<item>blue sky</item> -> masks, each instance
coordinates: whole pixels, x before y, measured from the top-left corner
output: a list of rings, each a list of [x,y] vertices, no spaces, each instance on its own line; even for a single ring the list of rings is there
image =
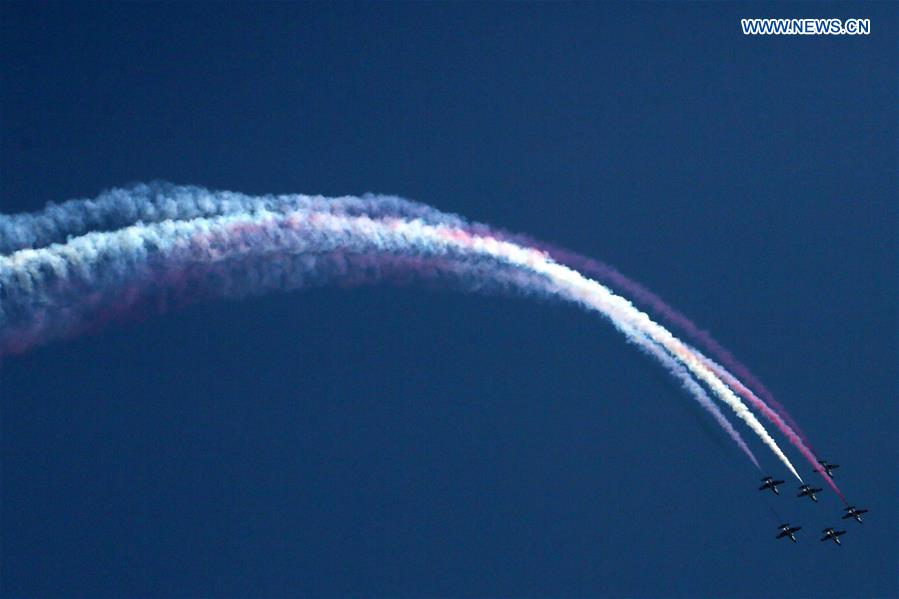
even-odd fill
[[[0,210],[24,211],[131,182],[158,179],[254,193],[394,193],[596,256],[649,286],[731,348],[773,390],[825,457],[841,464],[837,480],[851,501],[872,508],[863,526],[839,520],[838,500],[825,492],[818,505],[794,499],[790,482],[781,497],[761,498],[757,473],[674,381],[597,317],[547,302],[406,288],[326,289],[198,306],[55,344],[4,362],[0,371],[0,578],[4,595],[415,595],[848,597],[897,595],[897,238],[897,15],[888,4],[93,4],[3,4],[1,8]],[[857,37],[747,37],[740,32],[740,17],[870,17],[873,33]],[[774,540],[776,519],[768,508],[803,526],[797,545]],[[840,522],[849,531],[841,548],[819,543],[817,531]],[[768,474],[787,474],[759,443],[752,443]]]

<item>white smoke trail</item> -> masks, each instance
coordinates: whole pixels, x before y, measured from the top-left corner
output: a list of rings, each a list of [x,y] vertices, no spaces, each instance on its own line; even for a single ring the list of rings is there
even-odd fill
[[[70,201],[36,215],[18,215],[14,218],[18,226],[16,235],[8,238],[29,239],[36,243],[45,243],[52,237],[70,236],[88,226],[107,227],[134,221],[187,220],[199,214],[222,214],[275,212],[317,211],[325,208],[329,214],[349,214],[355,212],[370,212],[382,215],[422,215],[428,222],[459,223],[459,217],[446,215],[426,206],[390,197],[340,198],[333,200],[307,196],[282,196],[257,198],[229,193],[214,193],[198,188],[154,184],[107,192],[95,201],[88,200]],[[684,367],[647,338],[635,331],[633,335],[642,349],[656,359],[679,380],[687,391],[709,413],[758,468],[757,460],[740,435]],[[454,274],[464,276],[473,281],[486,281],[491,285],[500,284],[506,292],[515,287],[525,290],[539,283],[537,278],[525,281],[523,273],[510,270],[501,277],[498,270],[489,273],[470,264],[464,266],[457,259],[453,266]],[[310,284],[310,277],[326,268],[326,260],[319,259],[286,269],[283,265],[271,260],[256,267],[294,273],[290,284],[282,279],[281,288],[297,287]],[[340,270],[340,280],[364,276],[345,268]],[[366,263],[367,268],[384,269],[384,257]],[[226,295],[238,295],[232,284]],[[414,265],[420,272],[426,265],[420,262]],[[403,267],[407,272],[412,265],[406,262]]]
[[[465,231],[444,226],[433,226],[417,221],[375,221],[366,217],[348,217],[329,214],[296,212],[285,215],[261,213],[179,222],[164,222],[154,226],[137,226],[110,233],[93,233],[71,240],[68,244],[36,250],[23,250],[0,260],[0,284],[8,286],[3,304],[26,312],[34,306],[52,306],[55,299],[52,283],[72,279],[98,287],[118,288],[137,272],[150,276],[154,257],[167,264],[215,264],[236,256],[262,256],[276,252],[305,253],[323,253],[343,250],[357,253],[376,252],[441,256],[481,256],[543,276],[552,284],[547,288],[555,295],[578,303],[606,316],[633,341],[639,344],[635,329],[661,346],[708,386],[747,423],[798,478],[796,471],[761,425],[734,394],[669,333],[623,299],[568,268],[552,262],[539,252],[496,239],[472,235]],[[250,233],[268,229],[262,237]],[[38,321],[48,317],[46,309]]]
[[[284,214],[294,211],[313,211],[341,215],[419,219],[429,224],[451,225],[479,235],[497,237],[523,246],[535,243],[527,237],[494,230],[484,224],[468,222],[456,215],[444,213],[424,204],[392,196],[368,194],[360,198],[351,196],[328,198],[322,196],[292,195],[248,196],[240,193],[221,191],[213,192],[197,186],[179,186],[163,182],[154,182],[106,191],[95,199],[67,201],[59,205],[52,204],[38,213],[0,216],[0,252],[9,252],[28,247],[37,248],[91,231],[104,231],[137,224],[237,214],[255,214],[269,212]],[[700,404],[709,399],[697,384],[702,395],[697,394],[690,384],[682,380]],[[666,365],[678,379],[683,378]],[[761,412],[767,416],[769,409]]]
[[[0,254],[8,254],[21,249],[37,249],[91,232],[114,230],[141,223],[148,224],[171,220],[187,220],[239,214],[272,213],[281,214],[298,211],[311,211],[351,216],[385,217],[390,216],[422,220],[426,222],[462,226],[465,221],[461,217],[439,211],[428,205],[391,195],[367,194],[360,197],[344,196],[331,198],[298,194],[251,196],[231,191],[211,191],[201,187],[178,185],[162,182],[153,182],[105,191],[94,199],[78,199],[49,205],[39,212],[8,215],[0,215]]]
[[[708,411],[717,422],[748,457],[759,470],[760,466],[755,456],[746,444],[741,435],[726,418],[717,405],[711,399],[703,388],[696,381],[685,367],[648,338],[635,330],[634,333],[646,341],[639,344],[640,348],[661,363],[673,376],[679,380],[685,389],[704,409]]]
[[[677,359],[696,377],[702,381],[750,427],[785,465],[798,480],[803,481],[789,460],[760,422],[733,392],[681,342],[668,331],[650,319],[648,315],[638,310],[624,298],[617,296],[605,287],[569,268],[554,262],[536,251],[491,238],[473,237],[464,232],[453,236],[470,238],[472,249],[492,255],[501,256],[511,263],[532,269],[536,272],[544,274],[558,286],[558,294],[604,315],[627,336],[629,332],[621,327],[621,323],[628,323],[664,348]]]

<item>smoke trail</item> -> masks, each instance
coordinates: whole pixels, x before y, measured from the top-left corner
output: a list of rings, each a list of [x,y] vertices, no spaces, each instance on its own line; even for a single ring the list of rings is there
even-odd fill
[[[825,473],[817,458],[816,453],[805,435],[784,407],[774,399],[773,394],[738,360],[706,331],[701,329],[688,318],[638,282],[631,280],[613,267],[596,260],[559,248],[536,242],[524,235],[508,235],[507,238],[541,248],[556,260],[587,274],[595,276],[600,280],[626,292],[640,303],[647,306],[668,322],[681,329],[688,336],[700,344],[726,366],[710,360],[694,349],[695,353],[700,356],[709,368],[735,392],[754,407],[782,432],[824,479],[845,504],[846,499],[832,478]]]
[[[729,387],[748,400],[772,422],[785,433],[789,440],[810,462],[814,464],[815,468],[844,503],[847,503],[845,497],[832,479],[824,470],[810,449],[806,446],[801,438],[794,432],[761,400],[728,371],[713,361],[707,358],[700,353],[696,352],[702,361],[726,383]]]
[[[626,301],[570,269],[552,262],[540,253],[492,238],[473,236],[462,230],[426,225],[420,221],[379,223],[365,217],[338,217],[333,215],[293,213],[277,218],[261,215],[181,222],[163,222],[156,226],[133,227],[112,233],[90,233],[63,246],[17,252],[0,262],[0,272],[10,293],[3,303],[5,312],[31,313],[26,332],[38,340],[53,334],[53,328],[63,329],[73,314],[60,307],[69,305],[53,295],[82,296],[87,287],[87,306],[104,304],[103,289],[127,289],[127,278],[137,273],[153,281],[153,262],[167,266],[205,262],[212,264],[237,256],[262,256],[271,252],[321,253],[343,249],[359,253],[374,252],[434,254],[465,254],[490,258],[542,275],[552,282],[551,293],[602,313],[634,341],[633,327],[653,339],[707,385],[745,421],[798,478],[796,471],[751,412],[685,346]],[[263,226],[268,228],[266,235],[250,239],[248,233]]]
[[[741,362],[706,331],[700,328],[681,312],[667,304],[664,300],[638,282],[627,277],[611,266],[596,260],[559,248],[535,242],[526,236],[514,235],[509,237],[517,242],[541,248],[557,261],[597,278],[602,282],[621,290],[638,303],[648,307],[670,324],[680,329],[686,335],[716,358],[718,362],[739,378],[785,421],[789,428],[799,436],[807,447],[815,453],[808,439],[784,406],[775,399],[772,392]]]
[[[484,224],[467,222],[459,216],[441,212],[427,205],[393,196],[369,194],[360,198],[349,196],[334,198],[300,195],[271,195],[255,197],[233,192],[220,191],[214,192],[195,186],[177,186],[161,181],[107,191],[95,199],[71,200],[58,205],[52,204],[39,213],[11,215],[0,219],[0,253],[8,253],[19,249],[40,247],[91,231],[111,230],[135,224],[236,214],[268,212],[283,213],[299,210],[307,210],[354,216],[384,217],[389,216],[419,219],[430,224],[452,225],[483,236],[498,237],[517,244],[542,249],[558,262],[598,278],[600,282],[622,290],[639,303],[647,306],[711,353],[718,361],[747,383],[782,420],[778,425],[798,434],[805,446],[815,453],[808,439],[788,412],[747,368],[705,331],[641,284],[628,278],[609,265],[547,244],[542,244],[527,236],[494,230]],[[745,393],[738,392],[746,401],[755,404]],[[816,458],[812,465],[820,468]]]
[[[716,421],[727,433],[731,438],[749,458],[759,470],[760,464],[739,433],[726,418],[717,405],[711,399],[705,391],[690,374],[688,370],[680,363],[674,359],[655,343],[649,342],[641,345],[641,349],[657,360],[676,378],[680,381],[683,386],[696,400],[701,406],[711,414]],[[642,338],[650,340],[644,336]]]
[[[451,273],[455,280],[467,280],[469,290],[474,290],[473,282],[488,282],[486,287],[482,284],[478,290],[484,292],[534,289],[542,282],[536,277],[528,277],[528,273],[512,269],[501,270],[492,265],[487,273],[487,262],[475,263],[462,257],[437,265],[437,260],[384,255],[353,255],[331,253],[284,266],[283,256],[274,255],[254,267],[257,281],[247,288],[234,281],[249,277],[249,269],[239,267],[233,259],[225,269],[206,269],[201,273],[168,275],[166,287],[180,296],[173,300],[176,305],[198,300],[198,292],[211,296],[239,296],[251,291],[259,292],[271,286],[262,282],[278,279],[277,289],[290,289],[322,284],[333,278],[346,286],[373,283],[383,279],[395,280],[403,275],[417,273],[419,282],[433,282],[442,273]],[[676,377],[694,398],[715,420],[758,468],[758,461],[741,436],[684,367],[644,336],[633,330],[632,335],[641,349],[655,358]],[[134,303],[141,300],[131,285],[111,303],[117,308],[104,314],[106,320],[134,309]],[[281,202],[254,203],[245,198],[235,204],[243,208],[250,206],[258,213],[273,207],[279,210],[301,204],[290,197]],[[104,216],[115,217],[123,223],[122,215],[133,214],[132,203],[123,203],[120,195],[114,204],[106,203]],[[197,212],[187,203],[188,209],[157,211],[142,208],[143,215],[161,214],[184,216]],[[378,206],[377,212],[383,214],[399,212],[408,214],[411,203]],[[221,210],[226,204],[204,202],[208,210]],[[83,203],[74,207],[81,211],[94,205]],[[84,323],[82,327],[99,326],[103,323],[95,320],[92,324]],[[318,209],[320,205],[303,202],[304,206]],[[334,206],[328,206],[330,214],[339,212]],[[452,285],[452,281],[444,279],[442,285]],[[421,214],[426,212],[417,208],[411,212]],[[69,218],[64,222],[83,222]],[[92,222],[102,222],[96,216]],[[201,285],[197,277],[205,279]],[[142,300],[145,304],[149,301],[145,296]],[[27,348],[19,345],[19,352]]]
[[[101,194],[95,199],[78,199],[49,205],[39,212],[0,216],[0,254],[8,254],[21,249],[36,249],[90,232],[109,231],[137,224],[238,214],[272,213],[283,214],[295,211],[311,211],[352,216],[391,216],[422,220],[426,222],[461,226],[464,222],[461,217],[441,212],[428,205],[391,195],[371,194],[330,198],[298,194],[253,196],[227,191],[211,191],[201,187],[178,185],[158,181],[145,184],[136,184],[129,187],[112,189]]]

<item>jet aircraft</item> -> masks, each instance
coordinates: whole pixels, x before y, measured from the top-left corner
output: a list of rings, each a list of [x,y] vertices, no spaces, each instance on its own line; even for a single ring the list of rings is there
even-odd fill
[[[763,485],[759,487],[759,490],[771,489],[774,493],[779,495],[779,491],[777,489],[777,485],[783,484],[786,481],[780,480],[774,480],[771,476],[767,476],[761,479]]]
[[[818,502],[815,493],[823,491],[823,489],[819,488],[814,488],[807,484],[804,484],[799,487],[799,491],[800,491],[797,495],[797,497],[809,496],[813,502]]]
[[[795,532],[801,530],[802,527],[799,526],[795,527],[790,527],[789,523],[784,523],[779,526],[779,534],[775,537],[778,539],[788,537],[796,544],[797,540],[794,535]]]
[[[838,531],[831,528],[827,528],[822,531],[825,535],[819,540],[823,541],[832,540],[838,545],[842,545],[838,537],[845,534],[847,531]]]
[[[854,518],[857,522],[862,523],[861,514],[868,512],[868,509],[860,509],[853,506],[849,506],[845,508],[846,514],[842,516],[842,519]]]
[[[840,467],[839,464],[831,464],[824,460],[819,460],[819,463],[824,471],[829,477],[834,478],[832,470]]]

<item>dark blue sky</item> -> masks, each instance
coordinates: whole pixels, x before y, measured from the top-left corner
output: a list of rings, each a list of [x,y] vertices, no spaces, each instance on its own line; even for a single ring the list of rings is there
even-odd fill
[[[794,483],[769,501],[783,517],[804,526],[798,545],[774,540],[776,522],[756,488],[759,475],[666,375],[599,319],[564,305],[406,288],[331,289],[204,305],[54,345],[5,361],[1,369],[0,578],[4,595],[293,595],[886,597],[897,595],[897,253],[897,12],[894,4],[338,4],[185,5],[4,3],[0,8],[0,209],[12,213],[134,182],[160,179],[249,192],[396,193],[559,244],[614,264],[682,309],[748,363],[790,410],[824,456],[842,464],[837,479],[850,500],[872,508],[863,526],[839,520],[839,502],[826,492],[818,505],[792,498]],[[872,35],[860,37],[745,37],[738,20],[749,16],[871,18]],[[839,523],[849,530],[842,548],[819,543],[817,530]],[[752,441],[768,473],[787,474],[759,443]]]

